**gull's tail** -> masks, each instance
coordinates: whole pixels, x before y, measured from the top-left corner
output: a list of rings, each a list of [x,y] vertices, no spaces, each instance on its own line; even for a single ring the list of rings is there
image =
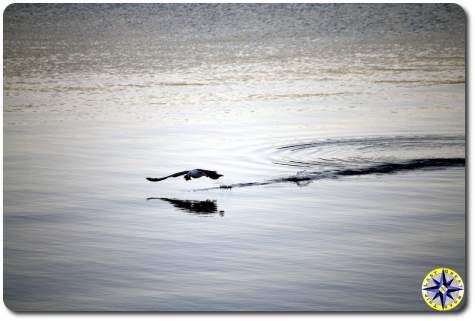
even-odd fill
[[[214,180],[216,180],[223,176],[222,174],[218,174],[216,171],[212,171],[200,169],[197,169],[200,171],[205,174],[208,178],[210,178]]]

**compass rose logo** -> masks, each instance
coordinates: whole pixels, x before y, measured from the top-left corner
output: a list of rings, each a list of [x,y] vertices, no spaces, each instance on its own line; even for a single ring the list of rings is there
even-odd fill
[[[432,308],[439,311],[447,311],[456,307],[462,300],[464,293],[464,286],[461,277],[454,271],[448,268],[437,268],[427,274],[422,284],[422,295],[426,303]]]

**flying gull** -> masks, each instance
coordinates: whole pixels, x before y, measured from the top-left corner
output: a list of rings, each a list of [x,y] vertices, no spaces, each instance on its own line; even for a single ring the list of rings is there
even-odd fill
[[[160,181],[164,180],[171,177],[178,177],[184,175],[185,180],[191,180],[191,178],[199,178],[203,176],[205,176],[215,180],[224,175],[219,174],[215,171],[206,170],[200,169],[191,169],[193,170],[188,170],[172,174],[164,177],[158,178],[153,178],[147,177],[146,179],[153,182]]]

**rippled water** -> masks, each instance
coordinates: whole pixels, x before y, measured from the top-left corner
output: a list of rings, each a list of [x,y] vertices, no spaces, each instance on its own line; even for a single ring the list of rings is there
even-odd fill
[[[4,15],[4,289],[6,302],[13,310],[151,311],[257,311],[429,310],[421,298],[420,285],[426,273],[438,266],[448,266],[465,278],[465,15],[456,5],[330,5],[81,5],[11,5]],[[154,184],[144,179],[194,168],[216,170],[224,175],[220,180],[171,178]]]

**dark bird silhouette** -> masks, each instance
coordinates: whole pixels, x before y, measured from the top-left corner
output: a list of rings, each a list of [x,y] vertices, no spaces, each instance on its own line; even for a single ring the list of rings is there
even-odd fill
[[[199,178],[203,176],[205,176],[214,180],[215,180],[219,178],[224,175],[219,174],[215,171],[212,171],[200,169],[191,169],[193,170],[188,170],[180,172],[175,173],[164,177],[159,178],[155,178],[147,177],[146,179],[153,182],[160,181],[164,180],[171,177],[176,177],[183,176],[184,174],[184,179],[188,181],[192,178]]]
[[[171,204],[176,208],[182,211],[192,214],[203,216],[214,216],[217,212],[220,216],[224,216],[224,211],[218,210],[217,201],[215,200],[207,200],[203,201],[191,200],[186,200],[166,198],[160,198],[150,197],[146,200],[153,200],[157,199],[160,200],[165,201]]]

